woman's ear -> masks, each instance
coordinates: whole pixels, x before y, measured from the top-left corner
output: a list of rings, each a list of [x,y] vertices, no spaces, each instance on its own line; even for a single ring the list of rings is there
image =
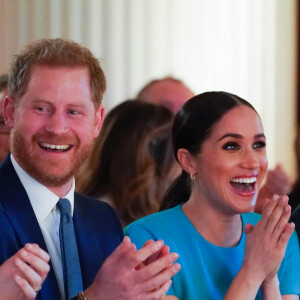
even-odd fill
[[[196,168],[193,161],[191,153],[187,150],[182,148],[180,148],[177,153],[177,157],[179,162],[181,166],[187,173],[191,174],[195,174],[196,172]]]

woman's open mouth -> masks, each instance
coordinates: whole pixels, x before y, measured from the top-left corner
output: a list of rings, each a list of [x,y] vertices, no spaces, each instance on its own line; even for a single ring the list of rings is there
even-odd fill
[[[230,184],[232,185],[234,189],[243,192],[251,192],[255,191],[256,181],[257,183],[257,177],[252,177],[248,178],[235,178],[230,180]]]

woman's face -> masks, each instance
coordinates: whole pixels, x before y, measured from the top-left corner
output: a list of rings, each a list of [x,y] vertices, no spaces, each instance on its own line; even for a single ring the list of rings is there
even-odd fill
[[[244,213],[253,210],[256,202],[257,195],[267,169],[266,144],[263,128],[260,118],[256,112],[247,106],[243,105],[234,108],[225,114],[214,127],[210,135],[204,142],[200,153],[192,157],[195,166],[196,176],[194,187],[200,194],[200,197],[206,199],[208,204],[220,209],[227,214]]]

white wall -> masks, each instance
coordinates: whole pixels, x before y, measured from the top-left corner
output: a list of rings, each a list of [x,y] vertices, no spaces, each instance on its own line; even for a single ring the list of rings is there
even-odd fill
[[[295,174],[293,144],[295,129],[296,69],[296,0],[104,0],[0,0],[0,73],[7,72],[12,56],[26,44],[35,39],[47,37],[62,37],[74,39],[88,47],[100,58],[108,80],[108,88],[104,101],[107,110],[127,98],[132,98],[145,83],[153,78],[171,75],[182,79],[197,93],[212,90],[223,90],[234,93],[248,100],[257,108],[263,120],[268,142],[268,154],[271,168],[279,161],[291,175]]]

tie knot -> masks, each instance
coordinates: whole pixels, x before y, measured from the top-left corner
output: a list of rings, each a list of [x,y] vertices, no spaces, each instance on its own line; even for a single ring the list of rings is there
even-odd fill
[[[66,214],[71,214],[71,205],[69,200],[65,198],[60,198],[57,204],[57,206],[60,211],[61,215]]]

